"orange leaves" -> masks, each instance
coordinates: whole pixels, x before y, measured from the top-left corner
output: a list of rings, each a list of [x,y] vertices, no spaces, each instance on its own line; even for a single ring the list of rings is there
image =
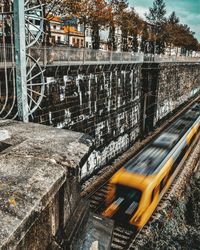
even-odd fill
[[[14,197],[10,197],[8,200],[9,205],[12,207],[16,207],[17,204],[15,198]]]
[[[109,22],[109,18],[111,18],[112,17],[111,12],[105,0],[93,0],[91,4],[91,14],[90,12],[91,21],[99,24],[100,25],[104,26]],[[110,12],[110,15],[107,14]]]

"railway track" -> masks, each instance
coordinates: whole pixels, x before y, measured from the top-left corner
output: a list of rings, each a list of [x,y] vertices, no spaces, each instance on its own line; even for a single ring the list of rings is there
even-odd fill
[[[125,249],[129,246],[132,240],[136,235],[137,233],[136,229],[131,226],[127,224],[127,225],[120,223],[115,222],[115,224],[113,234],[111,250],[117,249],[120,250]],[[101,214],[101,213],[105,207],[105,200],[107,192],[109,188],[109,184],[110,183],[106,182],[88,197],[90,201],[90,208],[92,212],[99,214]]]
[[[119,250],[128,249],[128,248],[132,241],[135,237],[137,233],[136,229],[130,225],[126,224],[115,222],[113,234],[111,249],[113,250],[117,249]],[[101,214],[101,213],[105,207],[105,200],[107,192],[109,187],[109,184],[110,183],[106,182],[94,192],[87,197],[90,201],[90,208],[92,212],[99,214]]]
[[[122,223],[115,221],[111,249],[114,250],[131,250],[135,249],[135,242],[143,236],[150,223],[154,220],[158,219],[161,216],[160,211],[162,211],[164,205],[165,205],[166,201],[170,201],[172,191],[177,188],[176,183],[180,177],[186,161],[188,157],[191,153],[194,148],[200,137],[200,132],[198,134],[193,142],[187,152],[179,163],[178,167],[177,167],[175,176],[172,183],[169,188],[167,192],[163,194],[162,200],[160,202],[157,208],[152,216],[150,220],[144,227],[144,228],[138,231],[132,226],[128,224]],[[90,200],[90,208],[92,212],[99,214],[104,210],[105,206],[105,202],[106,194],[108,190],[109,186],[109,181],[104,182],[99,188],[94,191],[86,198]],[[198,160],[194,166],[190,166],[190,170],[195,168],[195,166],[198,162]]]

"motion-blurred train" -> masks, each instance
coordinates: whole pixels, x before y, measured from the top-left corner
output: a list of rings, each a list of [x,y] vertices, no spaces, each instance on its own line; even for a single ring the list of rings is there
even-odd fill
[[[103,212],[104,216],[124,221],[125,220],[139,229],[143,227],[148,221],[164,193],[166,192],[177,173],[180,161],[188,154],[190,145],[196,136],[199,136],[200,124],[200,102],[193,105],[186,113],[181,116],[161,134],[156,138],[134,157],[129,161],[118,171],[114,175],[110,180],[109,189],[106,200],[107,207]]]

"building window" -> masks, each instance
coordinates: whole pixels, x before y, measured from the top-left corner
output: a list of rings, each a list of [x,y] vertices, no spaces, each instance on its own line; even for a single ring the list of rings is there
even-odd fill
[[[87,41],[86,43],[86,47],[87,49],[89,45]]]
[[[57,38],[57,42],[60,43],[61,41],[61,37],[59,35]]]
[[[77,37],[77,45],[79,48],[79,43],[80,41]]]
[[[52,39],[52,43],[55,43],[55,36],[52,36],[51,39]]]
[[[53,25],[53,29],[57,30],[56,29],[56,25]]]
[[[90,36],[90,30],[88,29],[86,29],[86,36]]]
[[[83,46],[83,40],[81,38],[81,46]]]
[[[75,45],[75,38],[73,38],[72,41],[73,45]]]

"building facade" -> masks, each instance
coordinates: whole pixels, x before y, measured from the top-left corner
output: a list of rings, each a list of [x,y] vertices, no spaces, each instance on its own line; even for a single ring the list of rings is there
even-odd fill
[[[50,43],[53,44],[67,45],[68,46],[78,48],[84,47],[84,33],[79,30],[74,26],[64,25],[64,24],[63,20],[59,17],[51,17],[50,19],[49,17],[50,27],[50,35],[51,33],[50,39]]]

